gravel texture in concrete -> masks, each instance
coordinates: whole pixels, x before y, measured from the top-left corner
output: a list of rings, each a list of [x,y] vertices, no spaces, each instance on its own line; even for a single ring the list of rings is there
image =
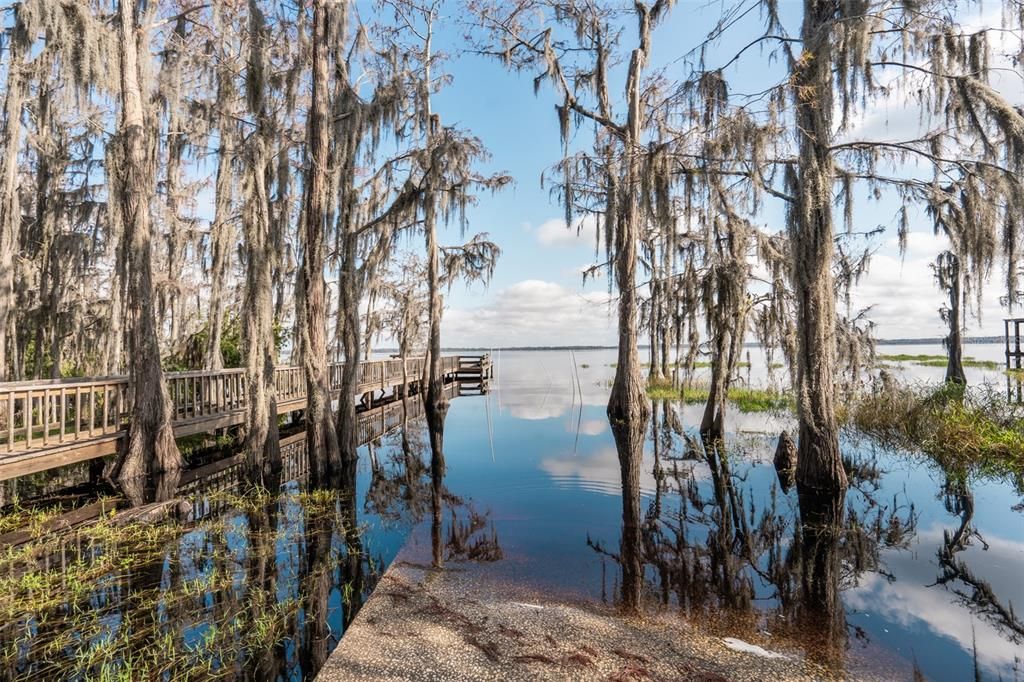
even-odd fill
[[[602,605],[562,602],[526,592],[518,586],[487,580],[485,567],[439,569],[400,558],[389,568],[317,678],[318,682],[402,680],[452,681],[481,680],[773,680],[825,679],[832,676],[795,653],[773,658],[730,649],[722,639],[705,634],[674,617],[629,617]]]

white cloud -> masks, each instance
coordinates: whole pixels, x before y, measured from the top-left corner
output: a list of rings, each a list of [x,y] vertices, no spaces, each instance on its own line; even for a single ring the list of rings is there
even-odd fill
[[[873,306],[867,317],[877,324],[877,337],[882,338],[912,338],[944,336],[948,331],[938,312],[945,302],[945,298],[938,288],[931,267],[939,253],[949,246],[946,238],[922,232],[909,233],[906,254],[902,260],[897,254],[896,237],[892,238],[881,252],[872,258],[868,273],[853,292],[852,299],[854,309]],[[997,277],[984,284],[980,325],[974,314],[966,315],[968,334],[995,334],[1000,332],[1003,310],[999,304],[1000,286]]]
[[[540,464],[540,469],[553,479],[556,485],[563,487],[576,487],[613,496],[622,494],[622,486],[621,469],[616,449],[611,445],[575,456],[570,455],[544,458]],[[640,488],[642,494],[653,495],[656,489],[656,482],[650,467],[641,467]]]
[[[935,584],[935,580],[940,571],[935,564],[919,560],[914,554],[890,550],[883,559],[892,573],[900,576],[898,581],[890,581],[880,573],[862,574],[858,587],[844,593],[844,601],[851,610],[878,613],[906,628],[925,628],[970,655],[977,641],[979,663],[993,672],[1009,670],[1022,650],[1007,634],[994,626],[991,621],[966,608],[951,590]],[[1018,604],[1024,596],[1017,569],[1024,558],[1024,544],[997,537],[986,537],[987,550],[974,545],[956,556],[991,584],[994,592],[1004,604]],[[942,527],[933,527],[920,533],[917,540],[920,547],[939,545],[943,542]]]
[[[615,343],[614,312],[608,305],[610,298],[606,291],[592,292],[579,292],[556,283],[539,280],[524,280],[498,292],[491,300],[476,308],[453,308],[445,312],[444,333],[446,345],[489,347],[539,345],[606,345]]]
[[[539,225],[534,232],[537,241],[544,246],[565,247],[570,247],[582,245],[591,248],[595,245],[597,230],[597,220],[592,214],[575,219],[572,229],[567,228],[566,221],[562,218],[552,218]]]

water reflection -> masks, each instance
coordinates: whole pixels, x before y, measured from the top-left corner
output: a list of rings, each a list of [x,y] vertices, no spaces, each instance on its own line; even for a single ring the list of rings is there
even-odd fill
[[[564,352],[549,354],[503,354],[497,393],[454,401],[444,415],[437,459],[425,424],[408,419],[394,405],[386,418],[387,435],[375,426],[360,457],[355,498],[308,489],[308,458],[288,456],[281,491],[264,493],[261,505],[242,493],[235,468],[182,475],[177,492],[193,507],[185,525],[169,534],[152,526],[153,553],[107,548],[111,538],[65,542],[49,554],[50,566],[72,565],[81,557],[92,572],[34,585],[30,610],[0,599],[3,677],[60,677],[51,659],[95,673],[101,645],[112,660],[128,650],[166,662],[170,674],[208,664],[227,677],[301,679],[339,636],[392,558],[461,571],[470,568],[491,577],[570,599],[599,599],[685,617],[710,636],[737,637],[771,649],[806,654],[842,670],[836,676],[912,678],[915,659],[929,679],[970,679],[976,666],[985,678],[1013,679],[1022,675],[1019,604],[1024,603],[1023,484],[940,470],[933,462],[848,439],[842,442],[850,488],[842,505],[810,501],[780,489],[772,458],[787,418],[736,414],[724,443],[708,448],[698,437],[699,407],[659,403],[641,433],[610,430],[604,406],[613,353],[577,353],[580,382],[575,382]],[[7,485],[8,498],[62,486],[55,478]],[[557,417],[525,420],[515,415],[519,406],[542,406],[559,406]],[[0,594],[28,594],[24,588],[7,581]]]
[[[680,425],[673,407],[660,403],[653,411],[650,432],[655,487],[643,516],[640,480],[644,433],[615,424],[612,428],[621,466],[620,493],[622,503],[620,545],[617,553],[588,533],[588,545],[616,565],[615,584],[608,591],[625,610],[677,608],[711,632],[800,649],[808,658],[836,670],[845,670],[850,647],[864,648],[872,645],[870,634],[848,620],[842,592],[858,587],[864,574],[886,575],[885,554],[910,548],[916,532],[918,515],[913,505],[897,498],[878,500],[882,473],[873,461],[849,460],[845,463],[852,487],[849,495],[780,494],[774,478],[758,477],[740,448],[723,442],[679,438]]]
[[[974,496],[963,476],[946,479],[944,487],[944,503],[951,514],[960,516],[960,525],[954,530],[944,529],[943,541],[937,553],[940,572],[935,582],[955,595],[958,602],[971,611],[977,618],[990,624],[1012,643],[1020,645],[1024,642],[1024,622],[1016,615],[1011,602],[1004,603],[996,593],[991,583],[973,572],[964,555],[976,540],[985,552],[992,549],[979,530],[973,526],[975,510]]]
[[[375,584],[385,560],[364,547],[354,494],[355,468],[348,469],[338,489],[303,492],[301,477],[275,482],[274,489],[240,495],[243,462],[173,490],[168,499],[188,499],[181,525],[164,521],[157,525],[112,523],[85,527],[61,536],[53,546],[4,558],[5,598],[0,604],[0,645],[3,679],[88,679],[117,676],[135,679],[204,675],[266,679],[300,679],[317,671]],[[282,448],[287,466],[293,471],[309,472],[303,434]],[[46,589],[46,598],[33,597],[31,584]],[[156,486],[144,495],[168,495]]]
[[[783,600],[783,609],[793,614],[811,658],[837,669],[843,669],[847,635],[847,624],[845,610],[840,598],[841,544],[846,530],[856,532],[857,525],[848,529],[844,523],[845,493],[837,494],[799,491],[800,526],[799,536],[792,544],[789,563],[790,571],[799,576],[800,592],[789,594],[789,605]],[[875,548],[878,539],[872,538]]]

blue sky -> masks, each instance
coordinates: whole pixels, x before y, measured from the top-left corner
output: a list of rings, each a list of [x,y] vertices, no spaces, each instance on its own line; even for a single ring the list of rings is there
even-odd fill
[[[448,346],[475,346],[615,344],[615,315],[606,279],[590,280],[584,287],[580,271],[584,266],[603,259],[595,250],[592,222],[585,222],[582,237],[565,228],[562,208],[541,184],[541,175],[563,155],[555,112],[556,94],[547,83],[534,96],[532,73],[511,73],[497,60],[470,53],[463,39],[470,19],[459,2],[449,2],[440,20],[437,48],[450,56],[443,69],[452,76],[452,83],[434,98],[434,108],[445,124],[469,130],[483,141],[493,158],[480,170],[511,173],[515,183],[496,195],[480,195],[478,205],[470,208],[468,235],[486,231],[504,250],[490,286],[454,287],[447,299],[442,341]],[[869,272],[853,296],[855,308],[873,306],[869,316],[876,324],[878,338],[937,337],[946,333],[937,311],[944,301],[934,283],[930,265],[945,244],[932,235],[930,223],[918,212],[911,221],[912,232],[906,255],[899,256],[894,229],[881,238]],[[702,40],[730,3],[704,0],[679,0],[666,21],[654,31],[650,71],[665,66],[676,79],[687,75],[681,58]],[[898,94],[865,110],[849,134],[851,138],[908,139],[916,129],[920,110]],[[759,91],[784,77],[782,66],[755,49],[748,52],[727,72],[732,92]],[[759,11],[754,10],[738,20],[725,40],[708,51],[708,67],[723,63],[763,30]],[[1002,273],[998,267],[984,292],[981,321],[968,318],[968,334],[1001,334],[1004,312],[999,305]],[[870,201],[862,191],[855,208],[857,230],[892,224],[897,205],[890,200]],[[800,1],[780,0],[780,12],[790,34],[799,34]],[[782,228],[782,207],[769,201],[756,222],[771,232]],[[996,84],[1013,102],[1024,103],[1024,89],[1019,78]],[[998,24],[998,8],[983,5],[965,20]],[[212,187],[207,187],[197,197],[199,215],[212,216]],[[359,0],[357,7],[363,20],[371,21],[375,5],[367,0]],[[457,225],[442,231],[442,244],[461,242]],[[622,38],[628,50],[636,36],[631,24]],[[422,238],[416,237],[403,248],[421,253]],[[613,92],[621,92],[621,69],[613,74]],[[579,144],[589,141],[589,130],[579,130]]]
[[[561,157],[553,89],[546,85],[534,97],[532,75],[510,73],[498,61],[463,52],[461,17],[453,4],[454,14],[445,15],[442,26],[443,48],[452,58],[447,67],[454,81],[434,102],[445,123],[469,129],[483,140],[493,155],[488,169],[509,171],[516,185],[495,196],[483,196],[470,213],[470,233],[485,231],[504,249],[491,287],[455,288],[448,299],[443,339],[447,345],[536,345],[613,343],[615,320],[608,303],[608,282],[602,279],[583,285],[579,269],[596,260],[592,231],[579,238],[565,228],[561,208],[540,183],[541,174]],[[871,306],[879,338],[938,336],[945,333],[937,311],[943,301],[933,282],[929,265],[945,243],[932,235],[930,223],[917,214],[907,254],[900,258],[893,230],[879,241],[879,252],[853,300],[857,307]],[[680,57],[698,43],[721,14],[721,2],[678,2],[668,20],[654,32],[652,66],[670,65],[681,75]],[[918,111],[899,97],[872,106],[851,134],[897,139],[916,123]],[[751,50],[729,73],[733,90],[759,90],[780,78],[779,64],[770,64],[766,55]],[[996,271],[993,284],[986,287],[981,323],[969,319],[969,333],[1001,334],[1003,312],[998,305],[1000,273]],[[721,63],[758,33],[761,19],[756,10],[736,24],[733,36],[713,50],[708,64]],[[890,201],[870,202],[861,197],[856,208],[858,229],[891,223],[897,206]],[[782,0],[781,11],[791,33],[799,33],[799,3]],[[771,231],[782,228],[780,207],[769,206],[758,221]],[[1024,101],[1019,80],[1009,85],[1012,100]],[[451,244],[459,240],[458,228],[451,228],[443,238]],[[634,33],[627,31],[624,44],[629,45]]]

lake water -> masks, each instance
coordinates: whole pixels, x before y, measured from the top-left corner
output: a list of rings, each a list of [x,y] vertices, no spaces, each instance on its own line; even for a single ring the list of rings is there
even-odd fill
[[[643,566],[643,608],[681,617],[718,635],[738,637],[772,649],[808,655],[855,678],[860,672],[910,680],[915,666],[930,680],[970,680],[978,669],[983,679],[1020,679],[1024,674],[1024,622],[1015,610],[1024,605],[1024,512],[1020,481],[951,477],[922,456],[883,450],[870,442],[844,437],[842,446],[852,484],[837,518],[840,530],[825,540],[797,523],[801,503],[795,491],[781,492],[772,462],[776,439],[791,423],[786,416],[730,412],[728,445],[721,453],[688,452],[686,436],[694,436],[702,406],[656,404],[645,441],[638,485],[623,486],[617,446],[605,415],[614,351],[505,351],[493,356],[497,370],[488,395],[453,399],[445,425],[445,468],[432,472],[425,425],[417,421],[362,450],[355,477],[356,495],[316,499],[301,494],[303,475],[296,473],[276,501],[256,510],[216,496],[196,508],[222,524],[190,530],[165,544],[157,570],[135,580],[153,589],[158,634],[180,650],[164,676],[168,679],[198,660],[234,677],[299,679],[311,677],[399,549],[470,566],[482,580],[513,583],[561,599],[616,604],[624,588],[620,557],[639,556]],[[52,659],[72,659],[139,621],[122,575],[88,597],[99,614],[68,641],[60,641],[60,618],[70,606],[7,623],[2,640],[6,677],[28,679],[57,669]],[[254,659],[244,636],[252,617],[231,612],[231,604],[246,599],[263,585],[271,603],[285,604],[281,642]],[[943,369],[906,364],[893,369],[914,382],[941,381]],[[1000,371],[969,369],[968,381],[1006,391],[1006,378]],[[640,516],[623,543],[624,501],[638,497]],[[964,352],[980,360],[1002,361],[1001,345],[978,345]],[[880,354],[941,354],[941,347],[880,346]],[[769,381],[759,349],[750,349],[752,383]],[[817,556],[828,568],[809,586],[805,579]],[[173,595],[174,610],[161,605],[161,594]]]

